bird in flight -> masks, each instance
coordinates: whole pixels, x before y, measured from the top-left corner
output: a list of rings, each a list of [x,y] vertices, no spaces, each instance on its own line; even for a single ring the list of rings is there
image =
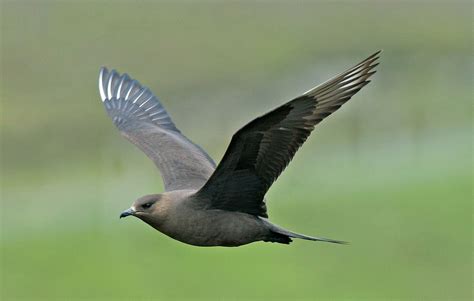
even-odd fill
[[[221,161],[217,166],[208,154],[198,145],[189,140],[175,125],[158,98],[147,88],[127,75],[102,67],[99,76],[99,89],[101,98],[108,114],[122,135],[145,153],[154,163],[161,173],[166,192],[139,197],[130,208],[121,213],[120,217],[135,216],[166,235],[181,242],[197,246],[239,246],[258,241],[290,244],[294,238],[335,243],[345,243],[337,240],[299,234],[285,229],[270,222],[267,215],[265,194],[287,165],[318,123],[338,109],[369,82],[377,67],[380,50],[360,63],[320,85],[250,122],[235,133]]]

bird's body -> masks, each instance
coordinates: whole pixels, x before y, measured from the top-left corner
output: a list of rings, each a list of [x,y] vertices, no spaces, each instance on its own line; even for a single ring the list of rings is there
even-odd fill
[[[200,246],[237,246],[265,239],[269,234],[262,221],[257,217],[245,213],[233,212],[217,209],[203,210],[203,208],[196,207],[193,195],[185,196],[182,200],[183,191],[176,191],[172,194],[179,194],[179,197],[170,201],[170,205],[167,209],[166,218],[161,221],[153,218],[143,220],[161,232],[179,241],[193,245]]]
[[[161,204],[153,214],[145,216],[141,219],[154,228],[172,238],[188,244],[199,246],[238,246],[261,240],[267,241],[278,242],[288,241],[288,239],[282,237],[282,235],[272,231],[269,222],[262,218],[245,213],[228,211],[219,209],[206,209],[199,205],[201,202],[196,199],[197,190],[177,190],[156,195],[146,196],[143,198],[158,198]]]
[[[378,52],[362,62],[338,76],[247,124],[235,134],[223,158],[218,166],[203,149],[186,138],[176,127],[164,108],[151,91],[126,75],[102,68],[99,77],[99,91],[108,113],[123,136],[133,143],[152,159],[161,172],[165,187],[165,193],[144,196],[135,201],[131,208],[122,213],[121,218],[132,214],[168,236],[185,243],[198,246],[238,246],[258,241],[275,242],[289,244],[293,238],[338,243],[342,241],[308,236],[288,231],[269,222],[264,196],[272,184],[288,164],[296,152],[319,122],[336,110],[369,82],[368,78],[376,72],[372,70],[377,64]]]

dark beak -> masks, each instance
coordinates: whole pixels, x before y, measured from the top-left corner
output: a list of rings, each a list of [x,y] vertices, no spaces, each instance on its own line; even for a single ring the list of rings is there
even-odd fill
[[[120,214],[120,218],[122,218],[132,215],[134,215],[136,211],[132,208],[130,208],[124,211]]]

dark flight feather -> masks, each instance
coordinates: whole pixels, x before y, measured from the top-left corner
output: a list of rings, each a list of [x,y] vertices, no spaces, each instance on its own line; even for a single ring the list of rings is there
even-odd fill
[[[267,217],[264,197],[270,187],[289,163],[299,148],[306,140],[316,125],[339,108],[364,86],[369,83],[368,78],[375,73],[374,67],[378,65],[377,62],[379,51],[365,60],[341,74],[266,114],[252,121],[235,133],[221,161],[210,178],[196,194],[206,208],[243,212],[257,216]]]

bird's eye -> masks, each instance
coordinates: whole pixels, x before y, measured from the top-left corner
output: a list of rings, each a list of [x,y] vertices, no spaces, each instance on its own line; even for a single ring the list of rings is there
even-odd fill
[[[149,208],[154,204],[151,202],[147,203],[146,203],[142,205],[142,208],[147,209]]]

